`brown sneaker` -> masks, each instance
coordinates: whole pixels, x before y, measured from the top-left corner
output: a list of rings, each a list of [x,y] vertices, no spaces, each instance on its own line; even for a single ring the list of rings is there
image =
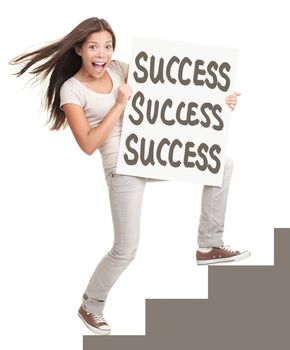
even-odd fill
[[[241,251],[243,252],[231,250],[224,246],[221,246],[217,247],[209,248],[208,251],[202,251],[208,249],[203,249],[201,248],[197,250],[196,255],[197,264],[200,265],[206,265],[220,263],[238,261],[246,258],[250,256],[250,252],[246,250],[247,251]]]
[[[110,334],[111,330],[109,326],[103,316],[103,314],[99,314],[87,313],[83,307],[82,304],[78,312],[78,315],[89,329],[96,334],[101,335],[105,335]]]

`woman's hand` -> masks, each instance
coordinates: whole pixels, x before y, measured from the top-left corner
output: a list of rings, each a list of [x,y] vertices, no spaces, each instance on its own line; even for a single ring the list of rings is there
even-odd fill
[[[235,92],[231,95],[227,96],[225,102],[231,110],[232,112],[235,108],[237,103],[237,96],[239,96],[242,94],[238,92]]]
[[[122,107],[123,108],[125,107],[128,101],[131,97],[133,92],[132,93],[132,88],[127,84],[123,84],[119,87],[118,94],[116,104]]]

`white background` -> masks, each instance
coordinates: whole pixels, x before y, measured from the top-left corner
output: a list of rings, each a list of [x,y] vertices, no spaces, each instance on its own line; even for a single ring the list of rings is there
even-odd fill
[[[228,148],[228,153],[234,160],[235,165],[227,211],[225,242],[236,248],[249,248],[253,256],[243,264],[273,264],[273,227],[290,227],[289,208],[289,129],[290,125],[288,96],[289,86],[289,31],[287,1],[184,1],[173,2],[163,1],[121,1],[99,2],[85,0],[73,3],[69,1],[43,2],[28,0],[2,3],[1,16],[1,99],[2,103],[0,136],[1,148],[1,222],[1,340],[3,349],[27,348],[31,349],[82,349],[82,334],[90,334],[76,315],[83,291],[96,264],[112,243],[112,229],[108,197],[99,153],[89,157],[80,151],[69,130],[51,133],[43,126],[47,115],[41,112],[39,88],[30,89],[26,78],[17,79],[11,75],[14,69],[8,66],[8,60],[37,44],[56,39],[64,35],[85,18],[95,16],[106,18],[112,25],[117,35],[117,48],[114,58],[129,62],[132,37],[137,35],[240,48],[236,87],[242,93],[237,110],[232,114]],[[137,258],[112,289],[104,314],[113,327],[113,334],[143,334],[145,321],[144,298],[184,298],[207,297],[207,269],[195,266],[196,237],[199,214],[201,189],[198,185],[170,182],[149,184],[146,190],[142,223],[142,236]]]

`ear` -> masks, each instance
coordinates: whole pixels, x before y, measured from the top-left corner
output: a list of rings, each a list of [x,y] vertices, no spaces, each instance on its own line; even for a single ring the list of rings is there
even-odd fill
[[[80,56],[82,55],[81,50],[81,48],[80,47],[76,47],[75,50],[76,54]]]

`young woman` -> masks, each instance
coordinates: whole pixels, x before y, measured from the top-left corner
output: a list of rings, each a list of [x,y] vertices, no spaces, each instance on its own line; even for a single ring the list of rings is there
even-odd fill
[[[42,80],[49,79],[49,84],[46,93],[46,108],[49,113],[50,130],[56,130],[69,125],[80,148],[89,155],[100,149],[105,175],[108,187],[114,228],[114,242],[112,248],[102,259],[94,272],[84,293],[78,314],[87,327],[97,334],[110,334],[110,328],[103,315],[104,306],[109,291],[122,272],[135,257],[139,239],[140,221],[143,192],[147,179],[133,176],[117,175],[116,168],[124,109],[132,94],[132,89],[126,84],[129,65],[112,59],[116,43],[115,34],[106,20],[93,17],[85,20],[62,39],[37,50],[23,54],[13,60],[11,64],[21,64],[22,68],[18,71],[17,77],[28,71]],[[222,188],[208,186],[204,186],[198,240],[199,248],[196,253],[197,264],[206,264],[240,260],[250,255],[248,251],[241,252],[230,250],[224,247],[222,239],[227,199],[232,169],[232,161],[226,160]],[[237,102],[238,92],[226,97],[226,104],[233,110]]]

